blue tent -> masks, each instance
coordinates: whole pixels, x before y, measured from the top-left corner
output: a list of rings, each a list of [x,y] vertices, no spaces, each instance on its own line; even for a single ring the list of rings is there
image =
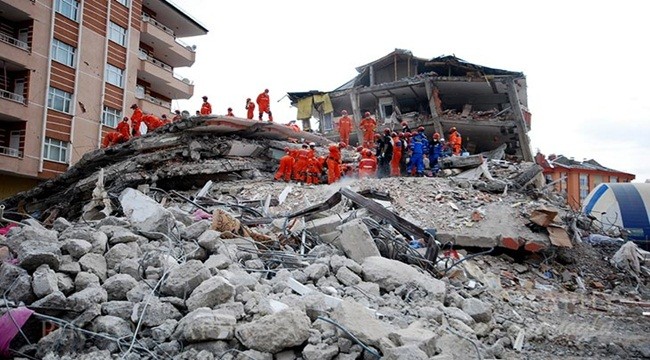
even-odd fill
[[[584,214],[593,216],[602,223],[605,228],[609,226],[617,226],[626,230],[630,240],[650,240],[650,183],[602,183],[595,187],[589,195],[584,200],[582,210]]]

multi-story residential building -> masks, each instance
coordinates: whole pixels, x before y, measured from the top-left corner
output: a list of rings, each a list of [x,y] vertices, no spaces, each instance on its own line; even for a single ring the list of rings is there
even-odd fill
[[[181,38],[207,34],[207,29],[167,0],[0,0],[0,198],[31,187],[40,181],[56,176],[80,159],[83,154],[99,147],[103,134],[115,127],[123,115],[130,116],[130,104],[137,103],[144,111],[159,115],[170,112],[172,99],[189,99],[193,94],[193,83],[175,74],[175,68],[191,66],[195,60],[195,49],[181,42]]]
[[[535,157],[535,162],[544,168],[543,173],[546,179],[547,183],[553,183],[556,190],[566,195],[568,205],[574,209],[580,209],[583,201],[596,186],[602,183],[628,183],[635,179],[635,175],[612,169],[603,166],[594,160],[589,160],[577,161],[572,158],[568,158],[562,155],[556,155],[552,154],[547,157],[538,151]]]

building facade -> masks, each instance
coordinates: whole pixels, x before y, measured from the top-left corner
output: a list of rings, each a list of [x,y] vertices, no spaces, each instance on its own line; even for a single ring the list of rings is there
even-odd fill
[[[576,210],[580,209],[584,200],[595,187],[602,183],[628,183],[635,179],[635,175],[604,167],[594,160],[575,161],[562,155],[549,155],[548,157],[538,152],[535,157],[535,162],[544,168],[543,173],[547,183],[554,183],[555,190],[566,195],[567,203],[570,207]]]
[[[193,83],[175,73],[175,68],[191,66],[195,60],[195,48],[180,42],[180,38],[207,34],[207,29],[177,7],[165,0],[0,0],[0,198],[30,188],[40,181],[54,177],[64,172],[87,152],[98,148],[103,135],[114,128],[123,116],[130,116],[130,104],[136,103],[145,111],[159,116],[170,112],[172,99],[189,99],[193,93]]]

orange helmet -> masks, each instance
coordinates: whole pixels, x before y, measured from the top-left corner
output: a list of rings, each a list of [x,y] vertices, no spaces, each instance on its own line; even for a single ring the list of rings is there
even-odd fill
[[[451,127],[449,131],[451,133],[457,131],[456,127]]]
[[[370,117],[371,116],[370,112],[365,112],[364,115],[364,117]]]
[[[434,139],[438,139],[440,138],[440,134],[436,132],[432,135],[433,140]]]
[[[395,132],[391,132],[391,137],[395,137],[399,135]]]
[[[398,134],[399,139],[400,138],[404,138],[404,133],[400,132]]]
[[[386,128],[383,130],[384,134],[388,134],[392,131],[388,128]]]

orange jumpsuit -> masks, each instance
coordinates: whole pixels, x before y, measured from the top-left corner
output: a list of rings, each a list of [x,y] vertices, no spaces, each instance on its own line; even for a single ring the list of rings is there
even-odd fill
[[[309,153],[309,149],[301,148],[303,149],[298,150],[297,155],[297,159],[294,165],[294,180],[302,182],[305,182],[306,178],[306,174],[308,163]]]
[[[179,114],[177,114],[172,118],[172,122],[176,122],[181,120],[182,118],[183,117]]]
[[[291,128],[291,129],[297,132],[300,132],[301,130],[299,126],[298,125],[294,123],[294,124],[287,125]]]
[[[359,165],[359,178],[374,177],[376,176],[377,165],[377,161],[370,156],[366,156],[360,160]]]
[[[206,101],[202,104],[200,111],[200,114],[203,115],[210,115],[212,112],[212,108],[210,103]]]
[[[392,138],[393,144],[393,152],[390,165],[390,176],[400,176],[401,172],[400,167],[400,163],[402,155],[402,141],[397,136]]]
[[[110,146],[127,141],[130,137],[130,127],[127,121],[121,121],[117,126],[115,131],[107,133],[104,138],[102,142],[102,147],[106,147]]]
[[[322,172],[322,168],[321,161],[318,157],[316,157],[312,153],[308,159],[307,182],[309,184],[320,184],[320,176]]]
[[[147,114],[142,117],[142,122],[143,122],[147,125],[148,131],[152,131],[166,124],[157,117],[153,115]]]
[[[376,120],[371,117],[361,119],[363,120],[360,123],[360,127],[363,131],[364,134],[363,139],[363,147],[368,148],[374,148],[374,133],[377,125]]]
[[[263,113],[267,113],[269,117],[269,122],[272,122],[273,120],[272,114],[270,108],[270,98],[268,94],[269,93],[263,92],[258,95],[258,96],[256,100],[258,106],[259,116],[259,120],[262,120],[263,114]]]
[[[339,125],[338,123],[340,137],[340,141],[346,143],[344,144],[349,145],[349,141],[350,133],[352,129],[352,120],[347,114],[339,119]]]
[[[253,101],[248,101],[246,106],[247,114],[247,119],[253,119],[254,116],[255,104]]]
[[[136,108],[133,112],[131,119],[132,131],[134,136],[139,136],[141,135],[140,130],[140,125],[142,121],[142,118],[143,114],[141,110],[142,109]]]
[[[462,139],[460,135],[456,130],[449,135],[449,143],[452,149],[454,155],[460,155],[462,144]]]
[[[327,171],[328,179],[328,184],[331,184],[339,180],[341,176],[340,166],[341,162],[341,154],[337,144],[333,144],[329,146],[329,155],[327,159],[327,163],[328,173]]]
[[[278,180],[284,179],[285,182],[290,182],[293,171],[295,159],[290,155],[290,152],[286,152],[288,153],[280,159],[279,167],[275,175],[274,179],[280,181]]]

